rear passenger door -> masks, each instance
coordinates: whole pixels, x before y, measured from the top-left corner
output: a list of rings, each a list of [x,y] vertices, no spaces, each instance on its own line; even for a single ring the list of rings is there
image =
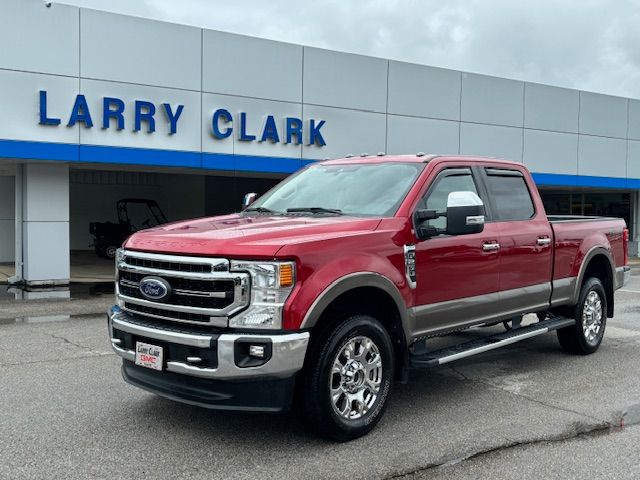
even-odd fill
[[[551,292],[552,264],[552,234],[551,227],[539,201],[537,206],[531,191],[535,186],[528,184],[521,170],[485,167],[483,173],[494,221],[499,227],[499,286],[502,315],[518,314],[547,308]]]

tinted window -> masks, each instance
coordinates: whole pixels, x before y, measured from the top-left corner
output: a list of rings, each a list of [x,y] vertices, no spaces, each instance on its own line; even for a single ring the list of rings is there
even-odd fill
[[[495,208],[494,216],[499,220],[505,221],[512,220],[522,220],[531,218],[535,212],[533,203],[528,189],[523,176],[512,176],[494,175],[490,174],[487,176],[489,192],[492,198]]]
[[[477,194],[476,186],[470,171],[464,172],[457,174],[447,173],[445,170],[436,180],[434,185],[422,199],[418,207],[420,209],[428,209],[442,211],[446,210],[448,197],[449,193],[456,191],[471,191]],[[434,220],[430,220],[428,224],[439,229],[446,229],[446,217],[441,217]]]

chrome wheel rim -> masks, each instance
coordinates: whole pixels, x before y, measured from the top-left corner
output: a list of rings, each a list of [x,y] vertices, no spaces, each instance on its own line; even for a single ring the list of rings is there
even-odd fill
[[[595,291],[590,291],[587,296],[583,305],[582,322],[583,332],[585,340],[591,345],[597,344],[603,325],[603,311],[602,302],[599,294]]]
[[[369,412],[377,399],[382,381],[382,359],[377,345],[369,338],[365,336],[358,336],[348,340],[338,351],[333,361],[329,379],[329,386],[332,406],[335,413],[345,419],[352,420],[360,419]]]

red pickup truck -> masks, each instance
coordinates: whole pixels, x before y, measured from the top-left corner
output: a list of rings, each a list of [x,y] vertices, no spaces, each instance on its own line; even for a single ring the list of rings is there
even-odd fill
[[[570,353],[589,354],[599,349],[607,319],[614,314],[614,290],[628,282],[627,250],[628,231],[623,220],[612,218],[547,216],[533,180],[523,164],[486,158],[418,155],[410,156],[367,156],[316,162],[285,180],[256,201],[250,194],[242,213],[175,223],[135,233],[117,253],[116,305],[108,312],[108,323],[112,347],[123,359],[122,373],[127,382],[160,395],[183,402],[211,408],[281,412],[295,406],[315,430],[342,442],[370,432],[382,415],[394,381],[406,381],[409,369],[433,367],[555,330],[561,347]],[[508,328],[464,343],[438,348],[439,338],[467,328],[503,324]],[[522,323],[523,314],[537,313],[536,321]]]

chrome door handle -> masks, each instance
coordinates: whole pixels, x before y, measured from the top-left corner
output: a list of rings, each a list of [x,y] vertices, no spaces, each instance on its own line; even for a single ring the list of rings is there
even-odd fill
[[[541,237],[537,239],[537,245],[540,246],[546,246],[550,244],[551,243],[551,239],[547,237]]]
[[[495,251],[499,250],[500,246],[500,244],[496,242],[491,242],[493,243],[484,243],[483,246],[483,251],[489,252],[490,251]]]

